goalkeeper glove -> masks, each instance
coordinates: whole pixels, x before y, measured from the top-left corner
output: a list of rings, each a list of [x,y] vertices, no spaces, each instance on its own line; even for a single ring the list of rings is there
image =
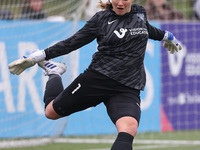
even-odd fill
[[[24,56],[23,57],[23,58],[16,60],[15,61],[10,63],[9,66],[8,66],[11,73],[14,74],[20,75],[22,72],[28,68],[32,67],[33,66],[37,63],[41,61],[45,60],[46,55],[43,49],[42,51],[36,50],[38,51],[33,51],[28,57]]]
[[[175,50],[177,52],[182,49],[182,47],[180,43],[178,41],[173,34],[167,31],[165,31],[165,34],[163,40],[164,41],[163,46],[164,47],[172,54],[174,54]]]

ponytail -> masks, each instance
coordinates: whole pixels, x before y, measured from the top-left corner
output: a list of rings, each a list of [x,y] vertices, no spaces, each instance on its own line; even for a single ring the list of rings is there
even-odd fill
[[[104,10],[107,10],[109,7],[111,3],[110,0],[107,1],[109,2],[103,3],[102,0],[100,0],[99,5],[96,7],[99,7]]]

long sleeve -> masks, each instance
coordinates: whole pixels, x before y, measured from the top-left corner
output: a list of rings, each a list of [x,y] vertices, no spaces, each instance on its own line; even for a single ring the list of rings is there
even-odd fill
[[[45,50],[46,56],[46,60],[53,58],[70,53],[71,52],[89,43],[95,39],[98,35],[99,31],[98,22],[98,14],[96,14],[86,23],[84,27],[74,34],[74,35],[67,39],[59,42],[56,44],[46,49]]]
[[[157,28],[149,24],[148,20],[147,22],[147,26],[149,34],[149,38],[155,40],[161,41],[163,39],[165,32],[164,31]]]

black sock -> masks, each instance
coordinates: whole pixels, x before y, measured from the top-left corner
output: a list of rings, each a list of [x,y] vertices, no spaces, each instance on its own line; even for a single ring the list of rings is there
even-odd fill
[[[111,150],[132,150],[132,145],[134,137],[133,136],[129,134],[124,132],[120,132],[117,137],[117,138],[112,146]]]
[[[46,88],[45,90],[44,97],[45,109],[47,105],[53,100],[62,92],[64,88],[63,87],[62,81],[60,76],[55,74],[53,74],[49,76],[49,79],[46,84]]]

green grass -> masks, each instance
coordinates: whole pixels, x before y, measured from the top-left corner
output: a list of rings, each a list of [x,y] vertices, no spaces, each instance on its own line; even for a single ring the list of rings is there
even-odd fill
[[[3,149],[1,150],[92,150],[90,149],[94,150],[94,149],[98,150],[102,149],[109,150],[112,144],[81,144],[63,143],[57,144],[59,143],[55,144],[50,144],[43,146],[32,147],[22,148]],[[194,150],[198,150],[200,149],[200,145],[197,146],[193,145],[189,145],[185,146],[185,145],[173,146],[167,147],[165,144],[166,148],[155,148],[158,146],[153,144],[149,145],[134,144],[133,146],[135,150],[139,149],[142,150],[148,149],[151,150],[183,150],[187,150],[191,149]],[[149,146],[156,146],[156,147],[152,147],[152,149],[149,148]],[[144,147],[144,149],[142,149],[140,148]],[[146,145],[146,148],[145,147]]]
[[[182,131],[170,132],[166,132],[162,133],[164,132],[154,133],[146,133],[138,134],[136,138],[137,139],[152,139],[167,140],[190,140],[194,141],[196,140],[200,140],[200,131],[198,130],[193,130],[191,131]]]
[[[200,148],[200,130],[195,130],[197,131],[180,131],[176,132],[160,133],[142,133],[137,135],[133,144],[134,150],[173,150],[191,150],[189,149],[195,150],[199,150]],[[109,150],[112,145],[112,143],[50,143],[50,144],[39,146],[19,148],[0,149],[1,150]],[[114,140],[116,137],[116,135],[112,135],[106,136],[91,136],[71,137],[67,137],[63,139],[69,139],[67,138],[74,139],[106,139],[106,141],[110,140],[110,139]]]
[[[81,144],[83,143],[79,144],[79,143],[74,144],[70,143],[51,143],[53,144],[49,144],[44,146],[30,147],[24,148],[20,148],[4,149],[0,149],[3,150],[85,150],[94,149],[107,148],[111,147],[111,144]]]

